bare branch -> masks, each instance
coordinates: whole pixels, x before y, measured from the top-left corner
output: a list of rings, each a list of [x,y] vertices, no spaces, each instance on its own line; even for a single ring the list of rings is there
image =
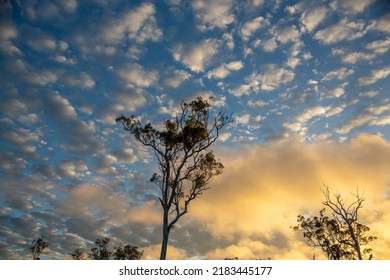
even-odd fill
[[[312,218],[306,218],[303,216],[298,216],[298,226],[292,227],[296,231],[301,231],[311,247],[319,247],[327,254],[329,259],[362,259],[364,255],[370,254],[368,258],[372,258],[372,248],[367,248],[361,249],[361,247],[376,239],[375,236],[368,235],[369,227],[358,223],[358,212],[362,207],[365,197],[358,192],[352,196],[356,199],[351,203],[347,207],[339,192],[334,193],[334,200],[331,200],[329,188],[326,186],[321,190],[326,200],[322,203],[332,212],[332,218],[328,217],[324,215],[325,209],[320,211],[320,216],[316,216]]]

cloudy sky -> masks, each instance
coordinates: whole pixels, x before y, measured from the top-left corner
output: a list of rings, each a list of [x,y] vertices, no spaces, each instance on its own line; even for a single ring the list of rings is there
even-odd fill
[[[226,128],[213,149],[225,166],[224,173],[211,182],[211,189],[191,205],[190,211],[172,231],[168,255],[169,259],[222,259],[226,257],[288,259],[310,259],[314,253],[321,258],[320,250],[306,246],[301,236],[290,229],[299,214],[316,214],[322,207],[323,196],[320,190],[326,183],[332,192],[340,191],[347,202],[354,200],[350,194],[358,190],[367,197],[360,214],[361,222],[367,224],[378,238],[371,246],[377,259],[390,259],[390,4],[384,0],[324,0],[320,1],[242,0],[162,0],[136,1],[114,0],[45,0],[4,1],[0,6],[0,259],[30,258],[26,249],[32,240],[43,233],[51,244],[44,258],[62,259],[78,245],[89,247],[96,238],[110,236],[114,244],[129,243],[141,247],[146,259],[159,258],[161,213],[154,186],[146,182],[156,169],[153,154],[130,137],[114,120],[121,114],[134,114],[155,124],[174,116],[181,101],[200,96],[214,95],[213,106],[233,113],[235,121]]]

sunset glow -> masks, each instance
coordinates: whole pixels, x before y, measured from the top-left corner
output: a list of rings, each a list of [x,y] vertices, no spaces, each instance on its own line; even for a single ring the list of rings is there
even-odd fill
[[[69,259],[76,245],[89,249],[97,238],[110,237],[113,244],[132,244],[144,251],[143,259],[158,259],[160,254],[162,213],[156,186],[148,181],[158,169],[153,152],[138,142],[114,120],[121,115],[134,115],[159,127],[163,120],[175,117],[182,101],[213,95],[212,113],[222,110],[233,114],[234,122],[227,125],[211,148],[224,165],[223,173],[211,180],[209,189],[191,204],[189,211],[171,231],[167,259],[220,259],[229,258],[286,260],[327,259],[319,248],[308,247],[301,233],[292,231],[299,215],[316,215],[323,207],[324,196],[320,189],[327,185],[332,193],[340,192],[346,203],[352,203],[357,191],[366,198],[359,214],[359,221],[368,226],[377,239],[370,244],[375,259],[390,260],[390,2],[382,0],[329,0],[319,1],[243,0],[151,0],[147,1],[103,0],[62,0],[26,1],[13,0],[0,3],[0,259],[30,259],[28,248],[32,240],[43,234],[50,244],[41,259]]]

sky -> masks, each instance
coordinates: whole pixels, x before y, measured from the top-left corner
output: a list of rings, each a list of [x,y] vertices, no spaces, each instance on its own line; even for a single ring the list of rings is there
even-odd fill
[[[154,185],[147,182],[157,167],[152,152],[133,139],[114,119],[121,115],[134,115],[157,126],[164,120],[175,116],[181,102],[198,97],[214,96],[212,109],[233,113],[234,122],[226,126],[212,149],[225,166],[223,174],[212,179],[209,190],[196,200],[171,233],[167,259],[223,259],[229,257],[244,259],[298,259],[325,258],[321,250],[308,247],[301,235],[292,230],[298,214],[315,215],[323,208],[321,188],[327,185],[332,193],[340,192],[347,204],[353,202],[352,194],[358,192],[366,198],[358,217],[378,239],[371,243],[375,259],[390,259],[390,2],[382,0],[325,0],[321,1],[241,0],[161,0],[137,1],[111,0],[13,0],[0,3],[0,259],[31,259],[27,249],[33,239],[43,234],[50,244],[42,259],[66,259],[76,246],[91,248],[96,238],[110,237],[113,244],[134,244],[144,251],[143,259],[158,259],[161,239],[161,211]]]

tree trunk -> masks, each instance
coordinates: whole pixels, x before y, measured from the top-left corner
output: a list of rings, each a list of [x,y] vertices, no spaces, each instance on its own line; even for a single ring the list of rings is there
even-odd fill
[[[348,224],[348,228],[352,238],[354,242],[354,248],[357,253],[358,257],[359,260],[363,260],[361,252],[360,247],[359,241],[358,241],[352,226],[349,222]]]
[[[168,211],[165,211],[164,209],[163,220],[163,230],[162,243],[161,247],[160,260],[165,260],[166,258],[168,241],[169,239],[169,234],[170,230],[168,227]]]

